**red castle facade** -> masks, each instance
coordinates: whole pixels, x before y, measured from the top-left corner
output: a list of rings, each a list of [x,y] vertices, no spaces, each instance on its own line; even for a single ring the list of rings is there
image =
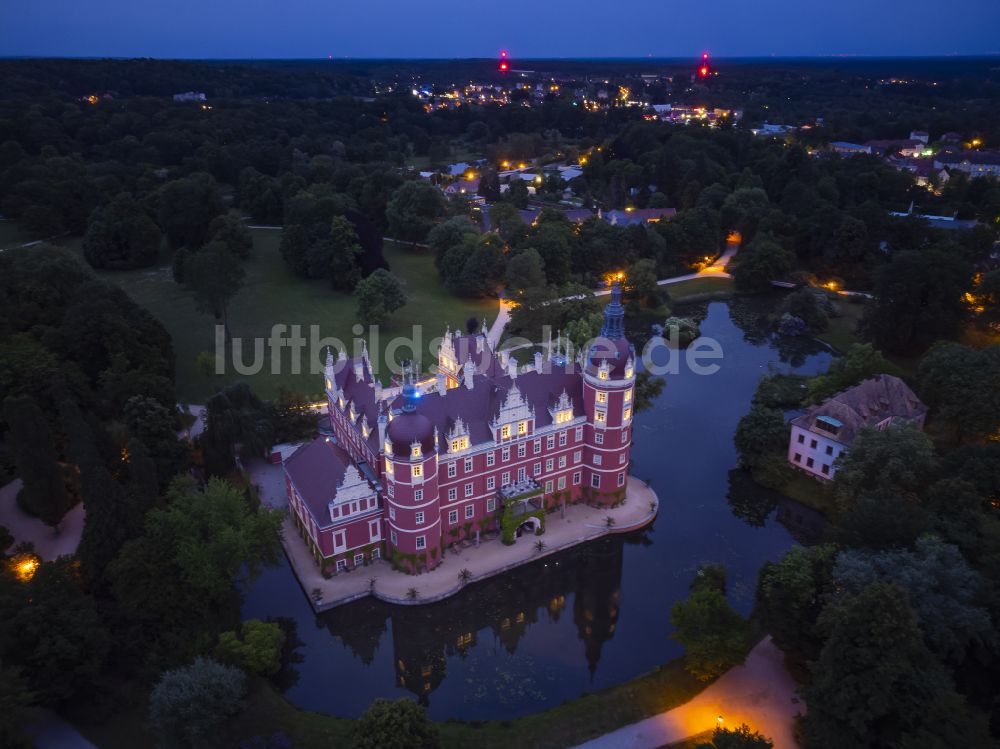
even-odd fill
[[[409,572],[435,568],[449,544],[498,530],[506,544],[524,529],[543,534],[546,514],[563,505],[579,502],[608,505],[622,502],[627,488],[635,382],[635,350],[625,337],[619,287],[614,285],[601,334],[585,354],[568,359],[559,343],[547,358],[537,353],[532,364],[522,367],[503,351],[494,357],[485,332],[462,336],[447,332],[439,349],[436,385],[421,391],[408,375],[400,393],[386,391],[374,377],[367,354],[349,360],[342,351],[336,361],[328,352],[325,380],[332,434],[301,446],[285,463],[286,484],[293,518],[319,564],[334,574],[382,558]]]

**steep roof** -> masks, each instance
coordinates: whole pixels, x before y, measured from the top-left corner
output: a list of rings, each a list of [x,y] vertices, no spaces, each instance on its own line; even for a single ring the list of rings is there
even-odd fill
[[[338,362],[339,369],[334,374],[334,384],[343,394],[346,406],[353,403],[358,425],[366,421],[370,431],[366,442],[375,454],[379,451],[377,428],[377,420],[379,412],[379,406],[375,390],[375,381],[367,355],[361,357],[342,359]],[[361,380],[357,378],[358,365],[361,371]]]
[[[285,470],[303,501],[309,508],[318,525],[326,526],[331,524],[328,504],[335,495],[351,462],[349,455],[339,446],[323,437],[320,437],[299,447],[284,463]]]
[[[887,419],[894,418],[909,420],[917,419],[926,414],[926,408],[909,387],[898,377],[883,374],[877,375],[833,396],[821,404],[811,407],[803,414],[793,419],[791,423],[804,429],[833,438],[844,444],[850,444],[862,428],[875,426]],[[835,432],[817,426],[817,421],[838,427]]]

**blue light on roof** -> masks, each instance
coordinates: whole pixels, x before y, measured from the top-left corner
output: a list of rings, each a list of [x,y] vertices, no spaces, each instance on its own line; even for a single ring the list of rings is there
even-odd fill
[[[843,422],[831,416],[823,415],[817,416],[817,421],[822,421],[838,428],[843,426]]]

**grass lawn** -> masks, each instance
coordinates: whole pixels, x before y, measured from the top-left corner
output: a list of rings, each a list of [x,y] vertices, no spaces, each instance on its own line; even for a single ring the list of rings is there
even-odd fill
[[[758,484],[774,490],[804,505],[820,512],[829,518],[836,514],[836,506],[831,485],[822,483],[798,470],[789,470],[785,481],[778,483],[763,480],[759,473],[754,473],[754,479]]]
[[[715,277],[705,277],[703,278],[696,278],[660,287],[667,291],[674,303],[694,302],[727,297],[734,293],[733,283],[731,279]]]
[[[858,334],[857,329],[865,308],[863,304],[850,303],[845,300],[840,303],[841,316],[830,319],[827,330],[816,336],[820,340],[832,346],[842,353],[846,352],[854,343],[866,343]],[[897,376],[912,383],[915,378],[916,368],[919,362],[919,357],[913,358],[883,354],[893,367],[886,373]]]
[[[439,723],[443,749],[508,749],[522,746],[537,749],[555,749],[574,745],[687,702],[709,685],[697,681],[683,670],[682,661],[678,659],[641,677],[564,703],[539,714],[508,720],[474,722],[447,721]],[[219,746],[230,746],[253,736],[270,736],[279,731],[285,733],[298,749],[324,749],[349,745],[353,721],[300,710],[292,705],[265,681],[255,679],[247,696],[245,710],[230,723]],[[100,726],[78,725],[83,734],[102,749],[136,749],[155,746],[154,738],[145,726],[145,709],[137,707]]]
[[[255,250],[246,264],[246,283],[231,304],[229,317],[232,336],[242,339],[242,360],[248,364],[254,360],[254,339],[270,337],[273,324],[299,325],[307,343],[303,353],[302,374],[292,374],[290,350],[284,350],[277,373],[270,372],[270,347],[263,345],[266,365],[259,374],[243,375],[234,372],[230,357],[225,376],[206,379],[197,372],[195,361],[200,351],[214,353],[214,319],[197,311],[190,294],[173,281],[169,264],[143,270],[100,273],[122,287],[134,300],[154,314],[165,326],[174,340],[178,398],[186,402],[200,402],[218,386],[238,377],[247,380],[261,397],[274,398],[281,386],[313,396],[321,393],[321,376],[309,374],[307,354],[322,362],[322,349],[310,350],[310,326],[317,326],[316,339],[332,336],[348,344],[353,338],[356,304],[353,295],[332,291],[326,282],[302,280],[291,273],[279,254],[280,230],[252,230]],[[377,341],[364,329],[372,359],[385,383],[391,375],[384,363],[384,354],[392,339],[402,336],[413,337],[419,347],[417,355],[425,367],[433,362],[429,341],[443,334],[446,325],[463,329],[468,317],[495,319],[499,307],[496,301],[458,299],[442,289],[430,252],[386,242],[385,254],[393,272],[403,281],[410,301],[379,329]],[[411,356],[409,347],[392,346],[389,352],[396,360]]]

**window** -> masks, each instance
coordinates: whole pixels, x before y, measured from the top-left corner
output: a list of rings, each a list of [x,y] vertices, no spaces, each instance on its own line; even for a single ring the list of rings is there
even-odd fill
[[[419,464],[412,466],[412,476],[415,478],[421,478],[423,474],[422,475],[422,470],[423,466]]]
[[[575,438],[574,438],[576,442],[582,441],[583,437],[583,427],[577,427],[575,431]]]
[[[815,449],[817,446],[817,440],[813,439],[810,442],[810,448]]]
[[[510,424],[501,426],[501,439],[509,439],[511,434]]]
[[[424,522],[425,515],[423,511],[419,511],[415,513],[415,525],[422,525]]]
[[[474,506],[471,502],[465,506],[465,519],[469,519],[473,518],[474,514]]]
[[[603,444],[604,440],[604,435],[600,432],[595,432],[594,436],[595,444]]]
[[[823,464],[821,467],[821,472],[826,475],[828,475],[830,467],[829,464]]]
[[[814,465],[814,459],[811,457],[807,459],[807,461],[806,466],[812,468]]]
[[[629,435],[628,434],[628,429],[623,429],[622,433],[621,434],[621,443],[623,444],[627,444]]]
[[[607,395],[608,395],[606,391],[600,391],[600,390],[596,392],[596,402],[600,404],[606,404],[608,401]]]
[[[375,520],[376,521],[370,521],[370,540],[376,540],[380,538],[380,528],[379,521]]]
[[[593,457],[593,461],[594,465],[601,465],[602,463],[602,455],[596,453]]]
[[[392,448],[390,440],[386,439],[384,443],[384,452],[388,455],[392,455]]]
[[[372,559],[373,561],[378,560],[381,558],[380,549],[381,548],[375,547],[372,551]]]
[[[805,439],[803,434],[799,434],[797,438],[797,441],[799,444],[803,444]]]
[[[555,448],[555,439],[554,435],[549,435],[546,440],[546,449],[550,450]]]
[[[394,485],[390,483],[389,483],[387,487],[387,493],[390,498],[394,498]]]
[[[390,530],[390,540],[392,545],[394,546],[398,545],[398,541],[396,531],[394,530]]]
[[[345,559],[338,559],[336,563],[336,568],[337,572],[341,572],[346,570],[347,563]]]
[[[582,475],[580,471],[577,471],[573,473],[572,481],[573,485],[579,485],[581,482]]]
[[[501,486],[509,485],[510,481],[510,472],[503,472],[501,476]]]
[[[619,472],[617,478],[617,484],[619,487],[624,486],[625,482],[625,473],[623,472]]]
[[[547,480],[545,483],[545,493],[551,493],[553,490],[553,484],[552,480]]]
[[[488,467],[492,467],[495,463],[495,454],[492,450],[486,454],[486,463]]]
[[[826,455],[832,455],[833,453],[833,447],[828,445],[825,449]]]
[[[559,490],[564,490],[566,487],[566,477],[561,475],[558,479],[557,485]]]
[[[595,412],[595,421],[598,423],[606,423],[606,412],[599,410]]]
[[[466,458],[464,462],[464,469],[466,473],[471,473],[473,470],[473,458]]]
[[[418,550],[426,548],[426,536],[417,536],[415,545]]]
[[[491,491],[495,489],[495,478],[496,477],[492,476],[487,477],[486,486],[487,490],[491,490]]]
[[[354,556],[354,567],[362,566],[364,562],[364,553],[359,553]]]
[[[448,489],[448,501],[455,501],[457,498],[457,487],[452,487]]]
[[[473,496],[474,488],[474,484],[471,482],[465,484],[465,497],[469,497]]]
[[[450,443],[450,452],[457,452],[469,448],[469,439],[466,435],[458,438],[452,439]]]
[[[519,467],[517,473],[519,483],[525,481],[526,477],[526,469],[523,467]]]
[[[396,518],[396,514],[395,509],[394,507],[390,505],[389,510],[389,518],[394,521]]]
[[[423,499],[423,489],[419,489],[414,491],[414,502],[421,502]]]
[[[631,403],[632,399],[633,390],[631,389],[626,390],[624,394],[624,403],[628,404]]]
[[[599,379],[603,380],[607,380],[608,378],[608,371],[605,369],[601,369],[598,373]]]
[[[528,422],[525,420],[523,420],[518,423],[518,429],[517,431],[519,436],[525,436],[528,431]]]
[[[582,451],[578,450],[574,452],[573,460],[574,464],[577,464],[581,462],[582,458]]]
[[[595,473],[591,477],[591,486],[594,488],[600,488],[600,475]]]
[[[422,454],[421,447],[418,443],[411,446],[411,459],[415,459],[420,458]]]
[[[542,466],[541,462],[536,462],[534,465],[533,471],[533,475],[537,476],[541,474],[542,470]]]
[[[494,512],[496,507],[496,500],[493,498],[488,499],[486,504],[486,508],[488,512]]]
[[[541,439],[535,439],[533,443],[533,448],[534,454],[539,454],[541,451]]]
[[[626,454],[622,452],[619,456],[619,464],[623,466],[626,462]]]
[[[567,433],[562,431],[559,435],[559,445],[564,447],[567,443]]]
[[[801,453],[795,453],[794,456],[794,462],[799,463],[801,462]]]
[[[503,462],[509,461],[510,457],[510,451],[509,447],[505,447],[502,451],[502,455],[501,457]]]
[[[457,463],[453,462],[448,464],[447,474],[448,478],[454,478],[457,474]]]
[[[385,467],[386,473],[391,474],[394,472],[393,462],[390,460],[386,460]]]
[[[565,468],[567,464],[567,456],[565,455],[561,455],[558,460],[558,465],[560,469]]]
[[[630,378],[634,375],[634,371],[633,367],[626,367],[625,374],[625,378]]]
[[[448,516],[448,523],[453,525],[458,522],[458,510],[450,510]]]
[[[546,460],[545,466],[546,468],[546,472],[550,472],[553,471],[554,467],[554,459],[550,459],[552,458]]]
[[[627,421],[631,418],[632,410],[630,406],[628,406],[623,409],[623,421]]]
[[[517,452],[518,458],[524,458],[526,455],[526,445],[522,443],[518,445]]]

